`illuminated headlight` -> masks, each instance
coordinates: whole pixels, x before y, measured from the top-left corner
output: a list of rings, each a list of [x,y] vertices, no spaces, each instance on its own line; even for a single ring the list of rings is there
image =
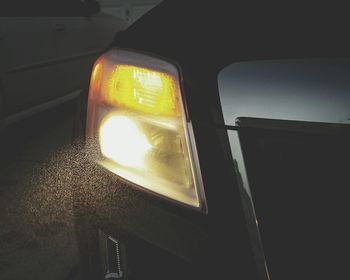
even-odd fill
[[[192,134],[190,122],[186,120],[184,106],[182,101],[178,70],[175,66],[165,61],[140,54],[122,50],[111,50],[98,59],[94,67],[90,85],[87,132],[88,137],[96,140],[100,154],[98,162],[104,167],[117,175],[153,192],[194,207],[200,208],[204,206],[204,197],[201,192],[201,181],[199,167]]]

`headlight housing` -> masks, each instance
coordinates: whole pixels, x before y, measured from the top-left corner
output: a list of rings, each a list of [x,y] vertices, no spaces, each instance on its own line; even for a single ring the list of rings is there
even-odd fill
[[[201,208],[205,206],[199,166],[190,122],[186,120],[185,110],[181,94],[180,82],[178,69],[172,64],[157,58],[133,52],[115,49],[107,52],[97,60],[94,66],[91,79],[88,106],[87,135],[97,143],[99,151],[98,162],[105,168],[121,177],[155,193],[196,208]]]

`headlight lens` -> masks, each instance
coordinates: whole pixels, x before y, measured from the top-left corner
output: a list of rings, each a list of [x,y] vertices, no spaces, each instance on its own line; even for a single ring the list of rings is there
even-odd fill
[[[196,155],[192,149],[188,128],[189,124],[186,120],[181,95],[178,70],[175,66],[159,59],[136,53],[120,50],[112,50],[100,57],[95,64],[93,71],[90,85],[87,132],[88,136],[96,140],[100,154],[99,163],[112,172],[140,186],[156,193],[195,207],[203,207],[203,199],[200,199],[199,186],[201,182]]]

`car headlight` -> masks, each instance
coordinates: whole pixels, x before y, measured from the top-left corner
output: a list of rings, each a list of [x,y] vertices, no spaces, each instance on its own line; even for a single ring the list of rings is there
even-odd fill
[[[200,192],[201,179],[197,157],[193,143],[193,136],[190,122],[186,120],[184,105],[182,100],[178,69],[173,65],[165,61],[145,55],[123,50],[111,50],[97,60],[93,69],[90,86],[88,109],[87,136],[96,140],[100,154],[98,162],[108,170],[142,187],[164,196],[194,207],[200,208],[204,206],[204,198]]]

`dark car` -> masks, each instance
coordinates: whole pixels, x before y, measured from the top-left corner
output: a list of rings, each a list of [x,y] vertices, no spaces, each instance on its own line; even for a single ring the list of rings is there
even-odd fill
[[[350,276],[348,268],[349,232],[348,203],[350,142],[350,70],[348,32],[348,17],[340,7],[269,1],[252,2],[246,1],[207,3],[191,1],[165,1],[126,30],[118,34],[107,52],[96,61],[91,79],[87,117],[87,134],[88,155],[93,159],[94,173],[87,168],[86,175],[94,181],[90,190],[85,186],[76,189],[75,201],[85,206],[76,208],[77,229],[83,279],[346,279]],[[85,202],[80,188],[92,195]]]

